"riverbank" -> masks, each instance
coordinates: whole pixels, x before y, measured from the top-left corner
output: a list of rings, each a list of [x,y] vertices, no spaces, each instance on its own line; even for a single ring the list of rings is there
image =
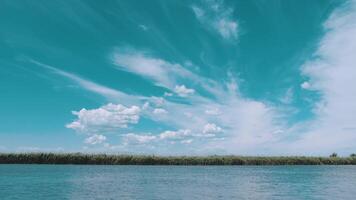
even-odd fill
[[[0,164],[77,164],[100,165],[356,165],[356,157],[311,157],[297,156],[275,157],[262,157],[258,156],[254,157],[240,156],[165,156],[143,155],[123,155],[101,154],[64,153],[0,153]]]

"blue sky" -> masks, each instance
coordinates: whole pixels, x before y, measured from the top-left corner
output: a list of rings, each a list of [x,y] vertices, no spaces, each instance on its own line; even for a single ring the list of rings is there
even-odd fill
[[[66,151],[140,153],[172,155],[181,154],[193,155],[220,154],[260,155],[327,155],[335,151],[345,155],[356,152],[356,90],[354,86],[356,78],[356,1],[308,0],[268,1],[263,0],[245,1],[216,1],[212,0],[182,1],[107,1],[103,2],[89,0],[85,1],[1,1],[0,9],[0,151]]]

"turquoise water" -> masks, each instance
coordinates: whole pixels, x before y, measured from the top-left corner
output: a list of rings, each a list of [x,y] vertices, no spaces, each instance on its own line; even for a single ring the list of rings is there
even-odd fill
[[[356,193],[356,166],[93,166],[49,165],[0,165],[0,196],[2,200],[15,199],[123,199],[225,199],[355,199]]]

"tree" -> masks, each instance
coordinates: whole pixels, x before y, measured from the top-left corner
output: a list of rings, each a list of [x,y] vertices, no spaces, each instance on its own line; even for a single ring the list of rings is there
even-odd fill
[[[331,158],[335,158],[338,157],[337,152],[336,154],[335,152],[330,155]]]
[[[353,152],[350,156],[350,157],[355,158],[356,158],[356,154],[354,153]]]

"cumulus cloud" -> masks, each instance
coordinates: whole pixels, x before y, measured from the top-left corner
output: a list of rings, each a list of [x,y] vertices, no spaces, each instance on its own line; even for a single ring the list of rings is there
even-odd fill
[[[106,141],[106,137],[103,135],[95,134],[85,139],[84,143],[93,145],[98,144],[100,144]]]
[[[211,108],[213,109],[209,109],[205,110],[205,114],[210,115],[217,115],[221,114],[219,109],[217,108]]]
[[[233,9],[225,7],[222,1],[207,0],[209,1],[203,1],[203,6],[201,7],[194,5],[191,7],[196,17],[202,24],[207,26],[211,29],[217,32],[225,39],[236,39],[238,35],[238,24],[233,18]]]
[[[219,21],[215,22],[214,26],[224,38],[236,38],[237,36],[237,27],[238,27],[236,22],[226,19],[220,19]]]
[[[168,97],[173,96],[173,93],[165,92],[164,91],[164,96]]]
[[[123,136],[125,145],[153,144],[158,142],[162,144],[162,142],[166,142],[169,144],[175,144],[175,142],[177,142],[181,144],[190,144],[195,140],[192,138],[201,138],[206,137],[205,135],[201,134],[194,134],[191,130],[187,129],[180,129],[175,131],[169,130],[167,130],[155,135],[151,134],[139,134],[131,133],[124,135]]]
[[[124,144],[128,145],[131,144],[143,144],[156,140],[156,136],[150,135],[140,135],[132,133],[131,133],[124,135]]]
[[[150,103],[146,101],[142,106],[142,108],[141,106],[142,110],[145,110],[149,108],[150,107]]]
[[[209,123],[205,125],[203,129],[203,133],[206,134],[213,134],[222,132],[222,128],[213,123]]]
[[[176,85],[174,90],[176,94],[177,93],[179,96],[184,97],[185,97],[189,95],[194,94],[195,90],[193,89],[188,88],[184,85]]]
[[[77,119],[71,123],[66,125],[67,128],[70,128],[76,131],[86,133],[90,133],[103,132],[114,131],[120,128],[126,128],[130,124],[134,124],[138,123],[140,116],[140,108],[136,106],[126,107],[120,104],[114,104],[110,103],[108,104],[96,109],[90,109],[88,110],[84,108],[79,111],[73,111],[72,113],[77,116]]]
[[[186,140],[182,140],[181,143],[184,144],[191,144],[193,141],[193,139],[188,139]]]
[[[308,82],[306,81],[301,84],[301,88],[306,89],[307,90],[311,88],[311,84]]]
[[[165,109],[159,108],[155,108],[153,111],[154,114],[167,114],[168,113]]]
[[[188,136],[191,136],[191,130],[185,129],[180,129],[182,130],[174,131],[166,131],[162,132],[159,136],[160,139],[182,139]]]

